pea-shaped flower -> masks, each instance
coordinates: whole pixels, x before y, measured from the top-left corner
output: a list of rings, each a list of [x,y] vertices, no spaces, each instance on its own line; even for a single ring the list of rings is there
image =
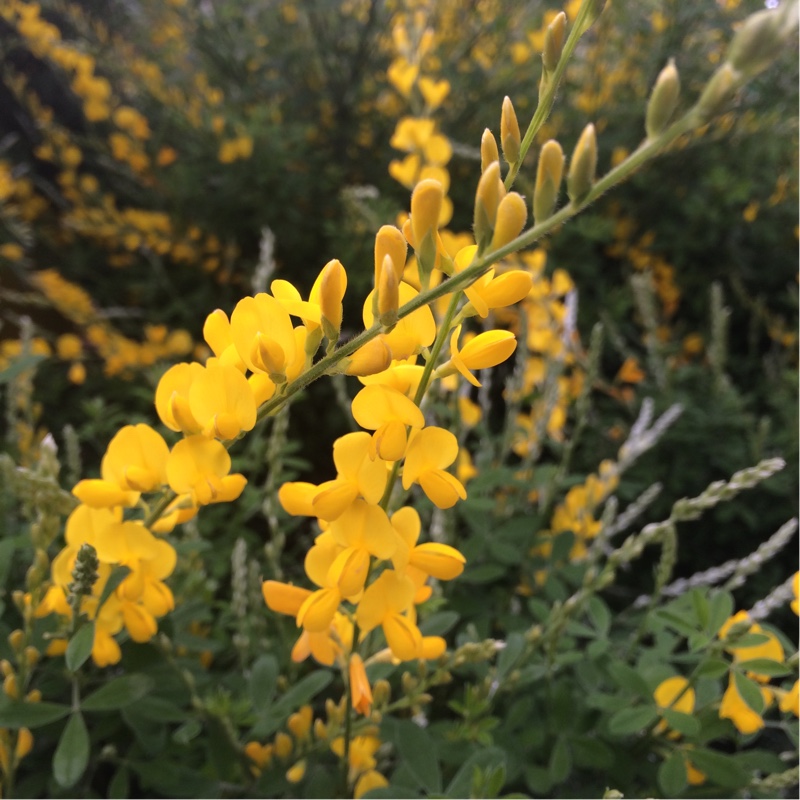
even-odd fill
[[[294,363],[296,354],[296,340],[289,314],[280,302],[267,293],[260,293],[252,297],[246,297],[238,302],[231,316],[231,336],[239,354],[249,369],[254,372],[267,374],[275,383],[285,382],[287,369]]]
[[[125,426],[112,438],[101,463],[101,479],[81,480],[72,491],[83,503],[96,508],[118,505],[131,506],[137,502],[141,493],[153,491],[166,482],[165,466],[169,451],[164,439],[147,424]]]
[[[395,326],[385,337],[387,343],[395,360],[403,360],[432,344],[436,335],[436,325],[432,312],[428,306],[423,306],[402,319]],[[406,283],[401,282],[398,287],[398,302],[401,307],[416,297],[418,293],[414,288]],[[366,328],[370,328],[375,321],[372,309],[374,289],[368,296],[363,307],[363,321]]]
[[[202,427],[192,414],[190,409],[189,394],[191,386],[195,379],[204,372],[204,367],[197,362],[187,363],[183,362],[172,366],[163,374],[157,386],[155,396],[155,406],[160,419],[169,428],[174,431],[189,434],[199,433]]]
[[[461,331],[461,325],[457,325],[453,332],[450,341],[451,357],[449,361],[437,369],[436,377],[444,377],[457,371],[473,385],[478,387],[482,384],[469,371],[492,367],[503,362],[514,352],[516,345],[514,334],[509,331],[497,330],[492,330],[481,333],[471,339],[459,351],[458,342]]]
[[[194,378],[189,389],[189,408],[193,417],[202,427],[202,432],[205,436],[228,440],[234,439],[243,431],[250,431],[255,425],[257,413],[255,396],[248,380],[235,366],[218,363],[212,363]]]
[[[405,453],[407,442],[406,428],[423,428],[425,422],[423,414],[415,403],[399,391],[380,384],[375,384],[364,387],[352,401],[352,414],[357,423],[366,429],[375,431],[372,437],[369,454],[373,459],[377,456],[386,461],[392,462],[400,460]]]
[[[189,495],[194,505],[203,505],[219,502],[230,502],[236,499],[242,492],[246,483],[245,477],[239,474],[229,475],[231,460],[227,450],[219,441],[196,435],[188,437],[177,443],[169,454],[166,465],[166,472],[169,485],[176,493]]]
[[[456,477],[445,471],[458,457],[458,443],[456,437],[449,431],[435,426],[423,429],[414,435],[409,443],[403,469],[402,484],[405,489],[409,489],[414,482],[418,483],[428,497],[437,507],[444,509],[451,508],[459,499],[466,499],[466,489]]]

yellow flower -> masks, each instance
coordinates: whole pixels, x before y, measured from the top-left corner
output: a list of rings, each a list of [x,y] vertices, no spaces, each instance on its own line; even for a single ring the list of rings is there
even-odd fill
[[[208,315],[203,327],[203,337],[221,364],[234,366],[243,373],[246,371],[246,365],[239,355],[233,342],[229,320],[227,314],[219,308]]]
[[[450,83],[444,79],[436,81],[428,77],[424,76],[419,78],[418,86],[427,106],[430,111],[434,110],[439,107],[450,92]]]
[[[761,715],[748,706],[737,690],[733,673],[729,678],[729,684],[723,696],[719,710],[719,717],[725,719],[730,719],[739,732],[747,735],[756,732],[765,726]]]
[[[357,608],[356,617],[360,628],[364,634],[381,625],[392,653],[401,660],[410,660],[418,657],[421,652],[422,636],[418,628],[405,613],[412,608],[415,588],[412,580],[391,570],[385,570],[366,590]]]
[[[470,303],[462,311],[463,316],[477,313],[481,318],[486,318],[491,309],[506,307],[521,301],[528,296],[533,284],[531,274],[525,270],[515,269],[506,271],[496,276],[494,267],[490,269],[464,291]],[[456,255],[454,262],[455,271],[460,272],[471,264],[478,246],[472,245],[461,249]]]
[[[469,340],[460,351],[457,347],[462,325],[457,325],[453,332],[450,341],[451,358],[448,362],[437,369],[436,373],[439,377],[444,377],[457,371],[473,385],[478,387],[482,384],[471,374],[470,370],[477,370],[492,367],[503,362],[514,352],[516,345],[514,334],[509,331],[493,330],[484,332]]]
[[[662,681],[655,689],[653,695],[656,704],[660,710],[671,709],[686,714],[691,714],[695,706],[695,692],[685,677],[676,675]],[[668,726],[662,720],[656,730],[662,730]]]
[[[340,261],[333,259],[326,264],[321,274],[320,287],[320,306],[322,322],[326,337],[333,342],[338,340],[341,327],[343,314],[342,303],[347,285],[347,279],[346,272]]]
[[[444,470],[456,460],[458,453],[458,443],[456,437],[449,431],[436,427],[427,427],[412,436],[408,446],[402,477],[402,484],[405,489],[409,489],[413,483],[417,482],[431,501],[441,509],[451,508],[460,499],[466,499],[466,491],[461,483],[456,477]]]
[[[240,474],[229,475],[231,464],[230,456],[224,446],[218,440],[211,440],[199,435],[193,435],[177,443],[169,454],[166,465],[166,473],[169,485],[176,493],[190,495],[194,505],[233,501],[242,493],[247,480]]]
[[[267,374],[275,383],[285,382],[287,369],[294,363],[296,354],[296,340],[294,330],[288,313],[278,300],[266,293],[260,293],[253,297],[246,297],[238,302],[231,316],[231,337],[240,356],[250,370],[254,372]]]
[[[249,431],[255,426],[257,415],[256,401],[250,383],[236,366],[219,363],[213,363],[202,371],[196,374],[189,389],[189,407],[192,417],[199,423],[203,435],[224,440],[234,439],[243,431]]]
[[[429,306],[423,306],[402,319],[396,325],[389,333],[385,334],[385,341],[390,351],[391,358],[399,361],[407,358],[432,344],[436,335],[436,325],[433,315]],[[403,306],[415,298],[419,294],[414,288],[405,282],[401,282],[398,287],[399,305]],[[363,306],[363,321],[366,328],[370,328],[374,324],[373,303],[374,290],[368,296]]]
[[[418,513],[413,507],[402,507],[391,516],[391,522],[403,546],[398,547],[391,561],[399,574],[410,566],[412,578],[421,585],[430,576],[440,580],[451,580],[462,573],[466,559],[459,551],[448,545],[432,542],[417,544],[421,529],[421,521]],[[414,569],[423,577],[420,582],[413,573]]]
[[[159,381],[155,395],[155,406],[160,419],[169,428],[174,431],[181,431],[187,434],[200,433],[201,425],[193,416],[190,409],[189,396],[191,386],[195,379],[204,372],[204,367],[200,364],[193,362],[176,364],[166,371]]]
[[[363,427],[374,431],[370,453],[371,458],[379,457],[384,460],[391,462],[400,460],[405,453],[407,441],[406,427],[421,428],[425,425],[424,416],[418,407],[404,395],[396,390],[382,385],[370,385],[361,390],[352,401],[352,414],[357,423]]]
[[[352,707],[356,712],[365,716],[369,714],[373,700],[371,689],[361,657],[357,653],[351,655],[349,661],[349,682]]]

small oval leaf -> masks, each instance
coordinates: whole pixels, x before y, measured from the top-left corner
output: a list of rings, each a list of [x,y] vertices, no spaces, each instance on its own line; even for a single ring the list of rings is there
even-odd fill
[[[63,731],[53,758],[53,775],[56,781],[64,788],[69,788],[75,785],[81,777],[86,769],[89,759],[89,735],[84,721],[80,712],[75,712],[71,716]]]

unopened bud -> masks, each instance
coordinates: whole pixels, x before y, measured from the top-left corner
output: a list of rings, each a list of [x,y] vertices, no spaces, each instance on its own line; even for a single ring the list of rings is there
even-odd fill
[[[31,690],[26,696],[25,700],[30,703],[37,703],[41,702],[42,696],[42,692],[38,689]]]
[[[740,75],[731,64],[726,62],[714,74],[703,91],[696,107],[702,121],[708,121],[732,95]]]
[[[517,192],[510,192],[501,201],[498,208],[494,232],[491,245],[491,250],[496,250],[506,245],[517,237],[524,227],[527,217],[527,208],[524,200]]]
[[[19,699],[19,687],[16,675],[12,673],[5,677],[3,684],[3,690],[7,697],[13,700]]]
[[[579,203],[591,189],[595,179],[597,160],[597,143],[594,125],[589,123],[584,130],[577,144],[571,160],[567,181],[568,194],[572,203]]]
[[[319,718],[314,720],[313,729],[314,737],[319,740],[326,740],[328,731],[327,729],[327,725]]]
[[[567,20],[566,15],[562,10],[550,24],[547,29],[545,35],[545,41],[542,56],[543,63],[545,70],[552,72],[557,66],[561,56],[565,39],[565,35]]]
[[[287,734],[283,732],[279,732],[275,735],[274,742],[274,753],[280,758],[284,759],[291,755],[293,748],[293,743],[291,737]]]
[[[0,662],[0,673],[5,677],[14,673],[13,667],[11,663],[8,659],[2,659]]]
[[[678,72],[671,58],[668,65],[662,69],[656,81],[647,106],[645,126],[647,137],[652,138],[656,137],[665,129],[671,118],[677,105],[680,93],[680,82]]]
[[[373,704],[378,707],[381,707],[387,704],[391,698],[391,685],[386,679],[379,679],[372,685]]]
[[[24,650],[23,655],[26,665],[30,668],[34,667],[38,662],[40,658],[40,653],[35,647],[31,646],[27,646]]]
[[[504,157],[509,164],[513,164],[519,159],[521,140],[520,130],[513,104],[507,95],[502,103],[501,122],[501,144]]]
[[[588,10],[584,18],[581,32],[581,36],[590,27],[599,16],[605,7],[606,0],[588,0]]]
[[[490,130],[486,127],[481,138],[481,145],[480,149],[481,155],[481,168],[482,174],[494,162],[499,162],[499,153],[496,140],[494,136]]]
[[[775,57],[777,48],[781,46],[780,14],[774,10],[763,10],[750,16],[744,21],[731,42],[726,60],[737,70],[747,75],[752,76],[767,67]]]
[[[320,305],[322,321],[322,326],[327,339],[332,342],[338,341],[343,315],[342,301],[347,287],[347,278],[345,269],[339,260],[333,259],[327,263],[322,272],[320,287]]]
[[[411,226],[415,250],[419,267],[421,279],[424,285],[434,266],[436,257],[436,237],[444,195],[444,191],[441,183],[434,179],[426,179],[419,182],[411,195]]]
[[[342,360],[341,365],[345,374],[355,376],[369,376],[383,371],[391,365],[392,354],[384,335],[381,334],[368,342],[360,348],[350,357]]]
[[[8,642],[12,649],[17,654],[21,654],[25,641],[25,633],[20,629],[16,629],[8,635]]]
[[[533,203],[534,222],[538,224],[551,216],[558,196],[563,175],[564,157],[563,151],[559,143],[554,140],[548,140],[542,147],[539,157]]]
[[[384,258],[377,289],[378,301],[378,314],[382,326],[389,328],[396,324],[398,318],[399,296],[399,283],[391,256],[387,254]]]
[[[505,192],[500,176],[500,168],[499,161],[494,161],[486,170],[480,178],[476,192],[473,226],[475,239],[480,248],[486,245],[491,239],[494,229],[497,212],[500,201]]]
[[[407,671],[402,674],[401,681],[402,690],[405,695],[413,695],[418,685],[418,680]]]
[[[385,256],[390,256],[399,281],[402,277],[407,257],[407,243],[403,234],[397,227],[390,225],[384,225],[377,231],[374,248],[374,285],[377,289],[380,279],[380,274]]]

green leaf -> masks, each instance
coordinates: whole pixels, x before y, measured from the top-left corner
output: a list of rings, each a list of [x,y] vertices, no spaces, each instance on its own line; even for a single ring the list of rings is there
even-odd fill
[[[730,666],[728,662],[722,659],[715,658],[711,658],[702,662],[697,669],[697,676],[715,679],[719,678],[726,674]]]
[[[664,609],[660,609],[654,613],[655,617],[663,622],[675,631],[683,635],[687,636],[698,631],[696,626],[686,621],[684,617]]]
[[[524,775],[526,784],[529,790],[538,795],[548,796],[553,784],[548,770],[544,768],[535,766],[531,766],[525,769]]]
[[[548,771],[551,779],[554,784],[561,783],[567,779],[572,769],[572,758],[569,745],[565,737],[561,736],[557,740],[550,757],[548,767]]]
[[[311,699],[331,683],[333,676],[331,672],[319,670],[306,676],[284,693],[280,699],[259,716],[250,733],[252,738],[265,738],[278,730],[288,716]]]
[[[427,732],[410,720],[397,720],[387,716],[381,729],[383,737],[394,744],[406,770],[413,778],[416,784],[430,793],[439,793],[442,789],[441,773],[438,761],[437,747],[435,742]]]
[[[140,699],[129,711],[139,717],[157,723],[185,722],[189,716],[189,712],[166,698],[155,696],[147,696]]]
[[[700,732],[701,726],[699,720],[688,714],[671,709],[663,709],[662,714],[669,727],[685,736],[694,737]]]
[[[498,680],[502,681],[514,667],[522,653],[525,647],[525,639],[523,635],[517,631],[508,635],[505,648],[500,651],[497,661],[497,676]]]
[[[69,641],[65,655],[65,662],[68,670],[74,673],[84,664],[91,654],[94,641],[94,622],[88,622],[81,626]]]
[[[388,785],[390,786],[376,788],[371,790],[362,796],[367,800],[395,800],[416,800],[422,797],[420,794],[405,786],[400,786]]]
[[[730,647],[737,649],[750,648],[765,644],[770,641],[769,637],[765,634],[759,633],[746,633],[732,641]]]
[[[11,381],[24,372],[36,367],[38,363],[45,359],[43,355],[30,354],[14,360],[11,364],[0,372],[0,385]]]
[[[220,796],[218,784],[204,775],[200,770],[191,768],[177,763],[170,763],[162,760],[154,759],[144,762],[129,761],[129,765],[138,775],[142,784],[166,796],[186,798],[199,797],[211,798]]]
[[[605,770],[614,763],[614,750],[602,740],[588,736],[575,737],[570,741],[574,760],[577,766]]]
[[[269,708],[273,698],[279,672],[279,666],[276,658],[272,655],[262,655],[257,659],[252,668],[249,683],[250,696],[253,709],[257,715]]]
[[[505,567],[497,564],[481,564],[466,570],[459,578],[460,584],[482,584],[494,582],[504,577],[506,573]]]
[[[33,703],[8,701],[10,702],[0,702],[0,727],[16,729],[24,727],[34,728],[49,724],[70,714],[71,710],[70,706],[45,702]]]
[[[608,633],[611,623],[611,614],[608,607],[602,599],[596,595],[592,595],[589,599],[587,605],[587,612],[592,624],[600,635],[604,636]]]
[[[555,536],[552,540],[552,549],[550,557],[551,562],[556,563],[569,560],[569,556],[575,541],[575,534],[571,531],[565,531]]]
[[[733,612],[734,606],[734,601],[732,595],[726,591],[719,590],[709,597],[709,617],[706,632],[712,636],[716,635],[726,620],[730,618]]]
[[[750,781],[750,776],[737,762],[733,757],[718,752],[703,748],[692,748],[690,758],[693,765],[706,774],[708,781],[726,788],[739,788],[747,785]]]
[[[446,796],[450,798],[463,798],[470,797],[474,772],[476,768],[483,770],[506,766],[506,753],[498,747],[487,747],[474,752],[462,765],[446,789]]]
[[[678,751],[674,751],[669,756],[660,766],[657,773],[658,784],[662,791],[664,797],[676,798],[682,795],[687,786],[688,780],[686,766],[683,755]]]
[[[152,689],[154,682],[151,677],[141,674],[132,674],[119,677],[108,682],[82,701],[81,706],[82,710],[91,712],[119,710],[140,700]]]
[[[460,616],[456,611],[449,610],[432,614],[432,615],[421,622],[420,629],[424,636],[443,636],[449,631],[458,623]]]
[[[53,775],[58,784],[65,788],[69,788],[75,785],[84,773],[88,764],[90,748],[89,736],[86,725],[80,712],[76,712],[71,715],[63,731],[53,757]]]
[[[114,567],[108,579],[105,584],[99,599],[97,609],[97,613],[106,601],[132,570],[128,566],[121,565]]]
[[[772,677],[789,675],[791,671],[783,664],[777,661],[766,658],[756,658],[738,662],[736,666],[746,672],[751,672]]]
[[[748,678],[736,670],[731,670],[733,675],[736,688],[743,701],[756,713],[760,715],[764,710],[764,699],[759,687],[756,682]]]
[[[634,669],[620,660],[609,661],[606,669],[608,673],[621,689],[628,691],[633,691],[644,698],[651,699],[652,693],[647,683],[641,675]]]
[[[115,773],[109,784],[107,792],[109,800],[123,800],[130,797],[130,787],[129,772],[125,767],[121,767]]]
[[[608,722],[608,731],[614,735],[626,735],[636,733],[642,730],[651,724],[656,720],[658,715],[656,709],[651,706],[639,706],[631,708],[624,708],[612,715]]]

